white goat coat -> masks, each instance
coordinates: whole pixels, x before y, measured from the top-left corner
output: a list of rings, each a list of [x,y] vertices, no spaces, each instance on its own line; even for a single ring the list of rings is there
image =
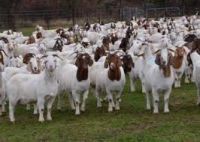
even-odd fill
[[[26,104],[32,101],[38,101],[38,99],[43,99],[48,95],[52,96],[56,96],[58,91],[58,83],[55,77],[51,78],[48,78],[48,76],[44,71],[40,74],[18,74],[12,77],[7,83],[7,91],[6,91],[10,102],[13,103],[15,103],[20,100],[21,103]]]
[[[96,83],[96,87],[99,89],[112,91],[122,91],[124,87],[126,79],[125,81],[125,75],[124,71],[122,67],[120,67],[120,69],[121,77],[119,81],[113,80],[115,81],[110,80],[108,77],[108,71],[109,69],[107,68],[100,71],[98,72],[100,72],[98,76],[97,75]]]
[[[58,75],[59,85],[60,83],[59,91],[63,91],[64,90],[68,92],[77,91],[78,91],[77,93],[83,92],[89,89],[90,83],[89,76],[88,74],[88,78],[87,80],[79,81],[78,81],[76,76],[77,70],[78,69],[75,65],[67,63],[68,64],[66,64],[59,68]]]
[[[171,73],[170,77],[164,77],[164,76],[161,70],[160,70],[158,65],[154,64],[150,65],[148,65],[144,67],[144,72],[145,70],[144,77],[145,75],[144,80],[145,78],[144,82],[146,91],[151,91],[153,87],[155,90],[164,91],[170,89],[169,87],[171,87],[174,81],[174,74],[171,66],[170,69]],[[158,80],[161,79],[163,80]]]

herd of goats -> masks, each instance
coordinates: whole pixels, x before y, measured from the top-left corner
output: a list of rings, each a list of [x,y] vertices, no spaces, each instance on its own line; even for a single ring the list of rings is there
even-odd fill
[[[39,121],[44,122],[44,110],[47,109],[47,120],[52,120],[51,112],[56,96],[57,98],[57,109],[62,109],[62,95],[67,94],[69,98],[69,102],[72,110],[75,110],[75,115],[80,115],[80,111],[85,111],[86,107],[86,102],[90,88],[97,100],[97,107],[102,107],[103,102],[108,103],[108,112],[115,110],[120,110],[121,95],[122,95],[127,78],[130,79],[130,91],[134,92],[136,88],[135,86],[138,79],[141,81],[142,91],[146,96],[146,109],[153,109],[153,113],[159,113],[159,99],[160,95],[164,95],[164,112],[169,113],[169,98],[173,87],[181,87],[181,80],[183,76],[185,83],[195,82],[197,89],[197,104],[200,105],[200,18],[196,15],[171,18],[150,19],[142,18],[134,18],[130,21],[121,21],[104,24],[103,22],[94,24],[86,23],[82,26],[76,25],[70,28],[61,28],[50,30],[46,30],[42,27],[38,25],[31,36],[25,36],[20,32],[14,32],[10,30],[0,33],[0,116],[6,111],[6,105],[9,109],[9,118],[11,122],[15,122],[14,112],[17,104],[25,104],[28,111],[32,105],[34,108],[34,114],[39,114]]]

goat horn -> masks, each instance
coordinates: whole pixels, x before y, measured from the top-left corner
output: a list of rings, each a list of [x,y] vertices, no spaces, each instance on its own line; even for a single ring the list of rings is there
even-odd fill
[[[152,54],[156,54],[161,51],[160,50],[160,49],[156,51]]]
[[[174,50],[169,48],[168,50],[172,52],[176,52]]]
[[[1,52],[2,50],[4,54],[8,57],[8,56],[4,50],[2,49],[0,49]]]
[[[78,54],[78,51],[75,51],[68,56],[72,56],[74,54]]]
[[[64,59],[62,58],[56,54],[53,54],[53,56],[58,58],[62,60]]]
[[[104,51],[107,53],[105,54],[109,54],[111,52],[109,51]]]
[[[38,59],[41,59],[45,58],[49,55],[43,55],[43,56]]]
[[[135,54],[133,55],[139,57],[144,56],[144,53],[140,54]]]

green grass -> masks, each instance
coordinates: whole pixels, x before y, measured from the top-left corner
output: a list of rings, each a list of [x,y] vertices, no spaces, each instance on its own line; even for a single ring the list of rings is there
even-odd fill
[[[68,105],[68,101],[65,97],[63,100],[63,108],[60,112],[54,108],[52,115],[54,121],[41,123],[38,122],[38,116],[33,116],[32,111],[26,111],[24,106],[18,106],[16,112],[16,124],[10,124],[7,114],[0,119],[0,142],[19,141],[27,141],[31,142],[40,141],[63,142],[67,141],[94,142],[101,142],[105,141],[112,142],[154,142],[198,142],[200,139],[200,109],[196,105],[196,87],[192,84],[185,84],[179,89],[173,89],[170,101],[170,108],[171,112],[168,114],[163,114],[163,103],[160,104],[160,113],[156,115],[149,111],[145,110],[145,100],[144,96],[140,91],[140,86],[135,93],[129,93],[128,83],[125,88],[124,95],[122,98],[121,110],[117,112],[107,113],[107,104],[103,104],[103,108],[96,108],[96,98],[90,93],[87,103],[87,110],[79,116],[75,116],[73,111],[71,111]]]
[[[21,28],[17,29],[17,31],[21,31],[24,35],[29,36],[30,36],[33,31],[35,31],[35,27],[28,27],[30,28],[24,27],[26,28]]]
[[[97,109],[96,106],[96,98],[90,93],[86,106],[87,108],[85,113],[83,113],[79,116],[75,116],[73,110],[71,112],[68,101],[66,96],[63,100],[64,108],[60,111],[58,111],[54,108],[52,113],[53,121],[41,123],[38,122],[38,117],[32,114],[33,110],[29,111],[25,111],[25,106],[18,106],[15,113],[16,119],[16,124],[9,123],[8,114],[6,114],[0,118],[0,142],[49,142],[64,142],[68,141],[87,142],[140,142],[200,142],[200,108],[196,106],[196,87],[192,84],[185,84],[179,89],[173,89],[170,99],[170,114],[163,114],[163,102],[160,103],[160,113],[156,115],[149,111],[145,110],[145,98],[143,93],[142,95],[140,85],[135,93],[130,93],[129,88],[127,83],[123,94],[121,106],[121,110],[117,112],[107,113],[107,104],[103,104],[103,108]],[[34,28],[24,28],[20,30],[26,35],[30,35]]]

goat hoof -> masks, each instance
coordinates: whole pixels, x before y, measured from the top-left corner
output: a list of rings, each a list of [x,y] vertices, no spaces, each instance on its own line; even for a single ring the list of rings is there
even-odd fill
[[[39,112],[35,111],[34,110],[33,115],[37,115],[38,113]]]
[[[112,112],[113,110],[113,108],[109,108],[108,111],[108,112]]]
[[[47,121],[52,121],[52,118],[47,118]]]
[[[11,123],[14,124],[15,124],[15,120],[12,120]]]
[[[146,110],[151,110],[151,107],[147,107]]]
[[[102,104],[97,104],[97,108],[102,108]]]
[[[85,112],[85,108],[81,108],[81,111],[84,112]]]
[[[169,113],[169,110],[165,110],[164,113]]]
[[[75,114],[76,115],[78,115],[76,116],[80,115],[80,111],[76,111]]]
[[[155,111],[154,109],[153,114],[158,114],[159,113],[156,109]]]
[[[136,91],[135,89],[131,89],[130,92],[132,93]]]
[[[75,113],[76,116],[79,116],[81,114],[79,113]]]
[[[44,121],[44,119],[39,119],[39,122],[43,123]]]
[[[116,111],[120,110],[120,107],[115,107],[115,110],[118,110]]]

